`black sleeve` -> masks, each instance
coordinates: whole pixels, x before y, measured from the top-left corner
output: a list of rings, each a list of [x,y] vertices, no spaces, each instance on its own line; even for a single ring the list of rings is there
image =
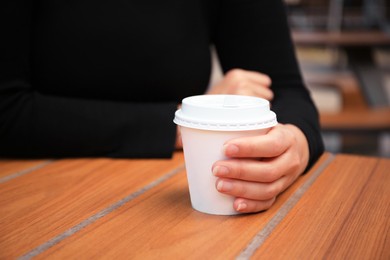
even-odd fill
[[[295,125],[303,131],[309,143],[310,155],[309,167],[315,162],[322,153],[324,149],[319,124],[318,113],[303,82],[297,62],[289,30],[284,6],[282,0],[232,0],[223,2],[214,30],[214,41],[222,67],[225,72],[233,68],[239,68],[261,72],[270,76],[272,80],[272,89],[275,95],[271,105],[276,114],[280,123],[290,123]]]
[[[176,128],[172,121],[173,116],[177,103],[130,103],[55,96],[39,93],[30,81],[31,71],[29,64],[31,28],[31,19],[32,1],[16,1],[3,1],[0,5],[0,31],[1,35],[0,64],[0,156],[11,157],[57,157],[72,156],[147,157],[170,157],[174,149]]]

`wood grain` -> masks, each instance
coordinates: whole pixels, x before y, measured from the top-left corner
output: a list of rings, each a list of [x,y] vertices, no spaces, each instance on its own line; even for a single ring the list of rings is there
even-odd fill
[[[327,129],[348,130],[355,131],[380,130],[382,131],[390,129],[390,108],[373,108],[371,109],[360,109],[343,111],[336,114],[324,113],[320,113],[320,122],[323,129]]]
[[[280,196],[273,207],[266,212],[236,216],[217,216],[200,213],[192,209],[190,203],[186,178],[184,171],[162,183],[136,199],[124,205],[120,208],[39,255],[38,258],[53,258],[60,259],[77,258],[81,259],[98,257],[112,259],[120,258],[139,259],[232,259],[244,249],[258,231],[262,229],[284,204],[291,195],[310,177],[316,166],[312,171],[298,180],[293,186]],[[318,165],[328,156],[326,154],[320,161]]]
[[[22,255],[80,222],[139,189],[183,164],[183,155],[179,152],[170,160],[125,160],[103,159],[73,159],[57,161],[31,173],[4,183],[0,184],[0,258],[14,258]]]
[[[341,46],[385,46],[390,44],[390,36],[382,31],[360,31],[352,32],[354,31],[346,32],[348,31],[340,32],[304,32],[294,31],[292,34],[293,40],[296,45],[303,46],[307,45],[311,46],[315,45],[320,46],[334,45]]]
[[[254,259],[384,259],[390,259],[390,203],[390,195],[389,191],[390,185],[390,160],[354,156],[338,155],[336,159],[323,173],[306,193],[304,197],[299,202],[254,255]]]
[[[12,174],[15,174],[22,171],[28,171],[29,169],[33,169],[38,166],[46,163],[48,161],[44,160],[26,160],[6,159],[0,159],[0,179],[1,179]]]
[[[390,259],[389,235],[390,225],[390,192],[390,160],[338,154],[328,166],[330,155],[326,153],[308,174],[303,176],[279,197],[272,208],[262,213],[236,216],[216,216],[199,213],[191,208],[182,154],[178,152],[172,160],[126,160],[92,159],[61,160],[0,185],[0,259],[12,259],[20,256],[61,259],[107,258],[112,259],[197,259],[201,258],[220,259],[233,259],[246,249],[252,240],[276,218],[283,216],[250,258],[258,259]],[[78,229],[69,236],[61,236],[102,211],[106,213]],[[279,214],[297,193],[302,195],[283,215]],[[133,198],[110,211],[105,211],[129,196]],[[43,245],[50,245],[42,250],[36,250]],[[52,243],[54,237],[62,238]]]

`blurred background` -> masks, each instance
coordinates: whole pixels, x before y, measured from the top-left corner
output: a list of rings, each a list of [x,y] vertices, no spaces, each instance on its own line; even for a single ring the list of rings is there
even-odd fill
[[[390,157],[390,0],[285,0],[289,22],[298,58],[305,81],[319,110],[323,138],[327,151],[338,153],[348,153],[372,156]],[[214,56],[214,71],[211,82],[218,80],[220,73],[218,62]]]
[[[328,151],[390,157],[390,0],[285,0],[290,25],[298,57],[305,80],[320,111],[324,142]]]

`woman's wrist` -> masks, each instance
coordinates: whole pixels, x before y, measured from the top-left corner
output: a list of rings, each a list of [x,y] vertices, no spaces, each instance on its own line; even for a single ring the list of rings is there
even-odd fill
[[[308,141],[306,137],[302,131],[296,126],[291,124],[286,124],[285,126],[291,130],[294,134],[295,137],[298,144],[301,161],[300,166],[301,164],[300,171],[302,173],[303,173],[307,166],[309,162],[309,156],[310,158],[309,150],[309,146]]]

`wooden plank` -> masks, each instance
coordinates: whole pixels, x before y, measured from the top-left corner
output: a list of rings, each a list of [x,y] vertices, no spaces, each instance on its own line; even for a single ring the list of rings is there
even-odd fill
[[[183,165],[183,155],[179,152],[170,160],[146,160],[84,159],[71,159],[57,161],[30,174],[0,184],[0,249],[0,258],[14,258],[22,255],[45,242],[116,202],[142,188],[149,183]]]
[[[326,254],[326,258],[331,259],[341,258],[346,259],[390,259],[390,191],[390,160],[381,159],[372,173],[367,183],[363,188],[355,204],[351,209],[349,216],[345,219],[344,224],[335,237]]]
[[[299,46],[352,46],[356,47],[367,46],[383,46],[390,45],[390,36],[382,31],[376,31],[354,31],[332,32],[321,31],[313,32],[305,32],[295,31],[292,33],[292,37],[295,44]]]
[[[306,193],[300,201],[253,256],[254,259],[338,259],[389,259],[390,253],[389,241],[390,237],[389,231],[390,197],[388,190],[390,186],[390,175],[389,170],[390,160],[380,160],[376,158],[342,155],[338,155],[333,162],[323,173]]]
[[[385,88],[381,79],[383,72],[376,68],[372,47],[381,46],[390,46],[390,35],[382,31],[376,31],[342,32],[308,32],[304,33],[300,32],[293,32],[293,38],[296,45],[303,46],[329,46],[340,47],[344,49],[350,67],[359,81],[360,88],[362,89],[365,99],[370,107],[385,107],[389,106],[390,102],[387,97]]]
[[[38,160],[40,159],[34,160],[27,160],[7,159],[1,159],[0,162],[0,180],[7,176],[11,175],[12,174],[16,174],[23,171],[29,171],[29,169],[34,170],[37,166],[42,165],[43,165],[48,161],[46,160]]]
[[[126,258],[131,259],[199,259],[203,258],[214,259],[232,259],[241,251],[259,230],[263,228],[284,204],[289,197],[308,180],[313,173],[330,155],[326,153],[309,173],[303,176],[292,186],[278,198],[275,205],[267,211],[257,214],[250,214],[234,216],[218,216],[201,213],[191,209],[185,171],[160,184],[141,196],[70,237],[62,241],[41,254],[36,258],[57,258],[61,259],[76,258],[81,259],[98,257],[112,259]]]
[[[370,109],[362,109],[350,110],[342,111],[338,113],[320,113],[320,121],[322,129],[327,130],[342,130],[365,131],[381,131],[390,129],[390,108],[375,108]]]

